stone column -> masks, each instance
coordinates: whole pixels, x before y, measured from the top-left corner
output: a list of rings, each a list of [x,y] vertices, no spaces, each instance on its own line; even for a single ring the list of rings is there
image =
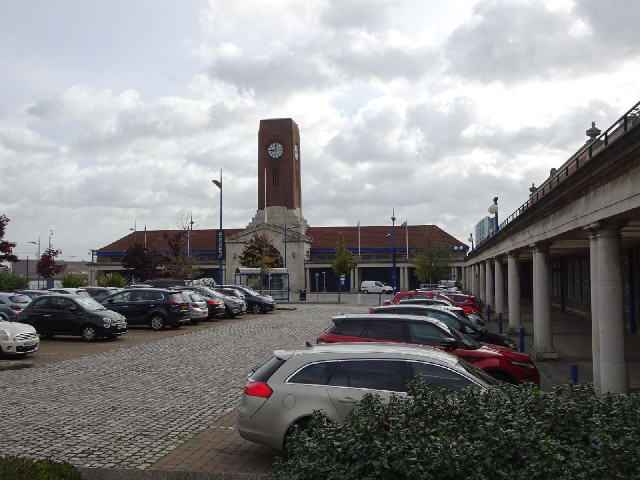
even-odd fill
[[[596,390],[600,390],[601,383],[600,380],[600,341],[598,313],[598,299],[599,295],[598,282],[598,257],[597,224],[588,228],[589,232],[590,258],[590,292],[592,347],[592,356],[593,384]]]
[[[479,284],[478,296],[484,304],[485,306],[487,302],[485,295],[486,295],[486,282],[485,267],[485,263],[481,261],[478,267],[478,276]]]
[[[494,262],[495,292],[495,307],[496,315],[502,314],[504,317],[504,282],[502,262],[502,257],[496,257]]]
[[[485,262],[485,293],[486,305],[490,305],[490,306],[494,307],[493,289],[493,285],[492,264],[491,259],[487,259]]]
[[[629,385],[628,366],[625,360],[623,294],[621,259],[620,232],[621,224],[611,224],[599,230],[597,236],[598,294],[597,298],[600,348],[600,377],[601,393],[610,392],[624,394],[629,394]]]
[[[518,252],[509,252],[507,261],[508,271],[508,300],[509,322],[509,334],[514,335],[519,334],[519,331],[522,326],[521,314],[520,281],[518,266],[519,266],[518,258],[519,254]]]
[[[553,343],[551,325],[551,289],[548,244],[539,243],[534,245],[533,252],[533,310],[534,350],[533,354],[537,360],[557,359],[557,353],[553,348]]]

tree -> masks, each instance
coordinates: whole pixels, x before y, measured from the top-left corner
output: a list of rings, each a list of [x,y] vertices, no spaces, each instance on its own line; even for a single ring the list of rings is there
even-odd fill
[[[62,278],[62,286],[69,288],[77,288],[87,286],[88,282],[87,283],[87,278],[85,275],[81,275],[74,273],[69,273]]]
[[[148,250],[145,244],[134,243],[134,245],[126,251],[121,261],[127,275],[134,281],[143,281],[156,276],[159,260],[156,255]]]
[[[451,258],[450,251],[442,244],[437,242],[433,242],[423,245],[413,262],[414,270],[414,274],[421,283],[433,283],[432,279],[437,281],[449,277]]]
[[[338,238],[337,245],[335,249],[336,259],[332,265],[332,269],[339,279],[344,275],[346,275],[357,268],[358,264],[352,252],[345,248],[344,235],[340,231]],[[339,285],[338,294],[338,302],[340,302],[340,287]]]
[[[55,259],[62,251],[48,247],[36,265],[36,271],[43,277],[47,279],[47,285],[49,288],[52,286],[51,281],[52,278],[61,273],[66,269],[66,264],[57,264]]]
[[[9,262],[18,262],[18,257],[12,253],[12,249],[16,247],[16,242],[7,242],[4,238],[6,227],[10,220],[3,213],[0,217],[0,262],[8,261]]]
[[[4,269],[0,269],[0,291],[5,292],[11,292],[15,290],[24,289],[28,288],[28,282],[27,278],[18,276]]]
[[[163,257],[162,262],[164,276],[169,278],[186,279],[190,279],[199,276],[202,271],[195,266],[196,262],[195,258],[184,253],[183,246],[188,240],[189,230],[183,229],[170,238],[165,232],[164,236],[167,241],[169,253]]]
[[[283,265],[283,260],[281,254],[273,244],[270,238],[265,234],[255,234],[252,239],[245,243],[245,247],[240,257],[240,264],[249,268],[259,268],[261,277],[260,286],[260,292],[262,292],[262,279],[274,268],[281,268]]]
[[[112,287],[123,288],[128,284],[126,277],[116,272],[115,272],[104,275],[98,281],[98,286],[103,287]]]

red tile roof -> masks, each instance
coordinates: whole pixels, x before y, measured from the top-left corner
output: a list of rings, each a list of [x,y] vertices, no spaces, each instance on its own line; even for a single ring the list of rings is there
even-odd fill
[[[436,242],[446,246],[453,246],[460,242],[440,228],[434,225],[410,225],[406,228],[396,224],[395,231],[395,238],[396,248],[406,247],[407,237],[410,248],[422,248],[425,243]],[[343,233],[346,248],[358,250],[358,231],[355,225],[343,227],[309,227],[305,234],[313,239],[312,249],[335,249],[339,233]],[[360,226],[360,249],[391,249],[391,226]],[[194,251],[217,251],[217,229],[199,229],[193,231],[193,243],[192,247]],[[168,248],[167,240],[162,238],[166,232],[170,239],[180,230],[155,230],[146,232],[146,242],[150,250],[160,251]],[[97,250],[98,253],[122,253],[134,245],[134,233],[130,234],[108,245]],[[145,243],[145,231],[137,231],[135,237],[137,243]],[[245,230],[243,229],[224,229],[225,238]]]

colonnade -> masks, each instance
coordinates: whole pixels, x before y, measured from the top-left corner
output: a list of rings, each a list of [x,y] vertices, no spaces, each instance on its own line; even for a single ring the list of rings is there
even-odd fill
[[[622,260],[621,255],[621,222],[599,222],[588,226],[590,268],[593,371],[594,386],[602,392],[629,393],[629,376],[628,365],[625,358]],[[508,334],[516,335],[522,326],[521,310],[520,265],[523,254],[528,248],[532,257],[533,275],[533,355],[537,362],[559,357],[553,346],[551,304],[552,283],[550,250],[553,246],[553,239],[506,252],[507,283],[508,301],[504,303],[504,263],[505,253],[468,259],[460,276],[463,288],[482,300],[484,305],[491,305],[496,313],[508,316]]]

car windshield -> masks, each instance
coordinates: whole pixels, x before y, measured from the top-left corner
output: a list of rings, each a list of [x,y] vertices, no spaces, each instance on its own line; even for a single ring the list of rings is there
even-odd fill
[[[456,329],[450,326],[446,325],[446,326],[454,338],[463,344],[465,349],[470,350],[475,350],[480,348],[481,344],[476,342],[466,335],[462,333]]]
[[[76,302],[82,306],[85,310],[90,311],[102,311],[107,310],[103,305],[97,302],[97,301],[90,297],[79,296],[75,298]]]
[[[19,304],[28,304],[31,300],[30,296],[20,294],[22,295],[17,295],[9,296],[8,299],[14,303]]]

